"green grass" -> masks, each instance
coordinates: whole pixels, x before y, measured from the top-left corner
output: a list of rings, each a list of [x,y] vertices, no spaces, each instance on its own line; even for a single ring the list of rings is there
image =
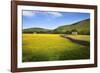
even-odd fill
[[[66,35],[69,37],[77,40],[81,40],[89,42],[90,40],[90,36],[88,35]]]
[[[71,60],[84,59],[88,59],[90,58],[90,54],[89,51],[90,51],[89,47],[88,47],[74,43],[69,40],[65,38],[63,38],[59,35],[61,34],[23,34],[23,40],[22,49],[23,47],[22,52],[22,58],[23,62],[27,62],[40,61],[48,61],[63,60]]]

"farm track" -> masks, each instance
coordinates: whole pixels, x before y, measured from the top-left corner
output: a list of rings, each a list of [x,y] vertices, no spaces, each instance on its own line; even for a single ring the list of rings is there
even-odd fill
[[[87,41],[80,40],[74,39],[70,37],[62,35],[61,37],[68,39],[73,42],[84,46],[89,47],[90,43]]]

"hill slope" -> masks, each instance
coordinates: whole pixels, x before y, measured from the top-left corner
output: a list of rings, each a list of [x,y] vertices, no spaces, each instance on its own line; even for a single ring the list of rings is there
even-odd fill
[[[32,32],[41,33],[62,33],[71,34],[71,32],[76,31],[79,33],[77,34],[90,34],[90,19],[85,19],[87,20],[83,20],[76,23],[74,23],[70,25],[59,26],[59,27],[53,30],[41,28],[33,28],[23,29],[23,33],[34,33]]]
[[[49,29],[39,28],[26,28],[28,29],[23,29],[23,33],[35,33],[33,32],[40,33],[45,33],[51,31]]]
[[[60,26],[54,30],[55,32],[68,33],[73,32],[71,31],[76,31],[80,34],[89,34],[90,32],[90,19],[87,19],[73,24],[72,25],[68,25]]]

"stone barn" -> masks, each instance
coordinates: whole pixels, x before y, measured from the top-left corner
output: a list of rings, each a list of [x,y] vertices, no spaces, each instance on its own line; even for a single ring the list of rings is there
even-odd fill
[[[72,35],[77,35],[78,33],[79,32],[74,32],[76,31],[72,32]]]
[[[36,34],[36,32],[33,32],[33,34]]]

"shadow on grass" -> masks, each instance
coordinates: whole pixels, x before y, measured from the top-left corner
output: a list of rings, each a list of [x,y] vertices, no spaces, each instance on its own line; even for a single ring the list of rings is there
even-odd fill
[[[46,61],[54,61],[67,60],[75,60],[86,59],[90,59],[90,49],[88,48],[83,49],[79,48],[78,49],[67,51],[69,50],[65,50],[59,53],[54,52],[56,53],[41,53],[37,52],[33,53],[32,52],[27,54],[25,53],[23,53],[23,62],[33,62]]]
[[[49,60],[47,56],[48,55],[44,55],[39,53],[34,53],[24,54],[23,52],[23,62],[31,62],[35,61],[33,62],[38,61],[48,61]]]
[[[68,39],[73,42],[78,44],[83,45],[89,47],[90,46],[90,42],[87,41],[74,39],[67,36],[61,35],[61,37]]]
[[[75,60],[86,59],[90,59],[90,50],[87,48],[83,49],[80,49],[68,51],[67,50],[63,51],[60,55],[59,60]]]

